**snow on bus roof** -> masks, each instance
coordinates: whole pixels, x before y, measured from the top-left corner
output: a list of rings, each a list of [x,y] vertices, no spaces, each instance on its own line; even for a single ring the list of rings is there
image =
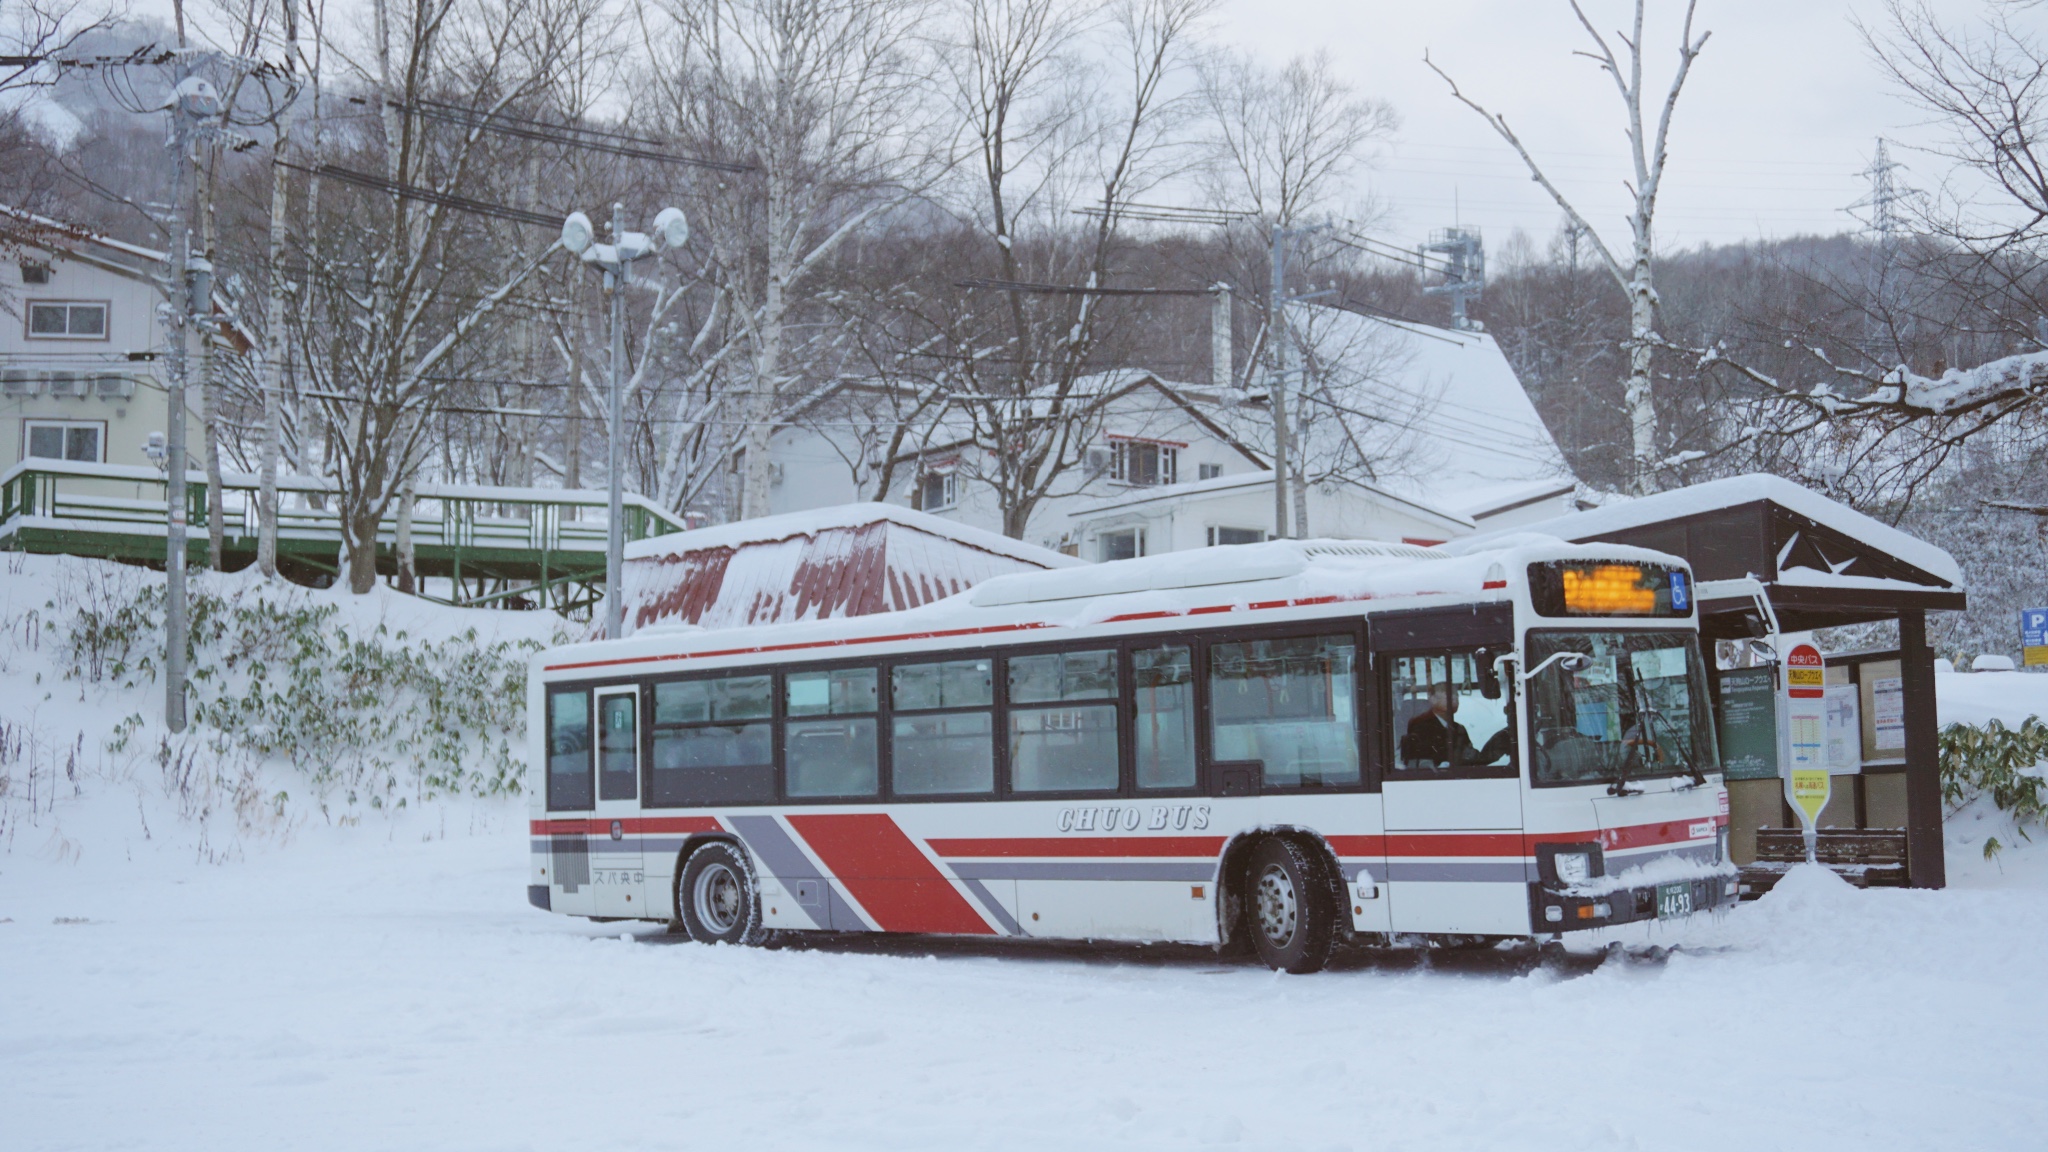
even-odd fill
[[[1791,481],[1766,474],[1752,474],[1718,480],[1626,500],[1520,527],[1516,532],[1542,534],[1572,541],[1767,500],[1886,552],[1958,588],[1964,583],[1960,566],[1947,551]],[[1508,539],[1504,534],[1472,537],[1458,543],[1464,548],[1486,548]]]
[[[735,663],[801,652],[812,658],[852,658],[864,650],[848,646],[900,641],[920,648],[1054,638],[1048,632],[1122,622],[1157,622],[1167,629],[1198,616],[1206,627],[1255,623],[1259,612],[1351,603],[1359,610],[1503,600],[1511,596],[1505,577],[1527,562],[1546,560],[1682,561],[1661,552],[1613,543],[1579,544],[1520,533],[1509,547],[1463,552],[1362,540],[1283,540],[1089,565],[1076,569],[993,578],[972,590],[904,611],[729,627],[644,629],[618,641],[595,640],[537,655],[535,668],[565,673],[614,665],[647,666],[673,660],[714,659]],[[1007,590],[979,595],[1001,581]]]

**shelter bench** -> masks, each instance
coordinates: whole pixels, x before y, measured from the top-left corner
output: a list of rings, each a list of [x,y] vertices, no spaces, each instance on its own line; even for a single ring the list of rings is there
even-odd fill
[[[1856,887],[1905,886],[1908,875],[1907,833],[1904,828],[1880,829],[1820,828],[1816,845],[1816,859]],[[1803,828],[1758,828],[1755,860],[1740,871],[1741,899],[1753,899],[1770,890],[1791,868],[1807,860]]]

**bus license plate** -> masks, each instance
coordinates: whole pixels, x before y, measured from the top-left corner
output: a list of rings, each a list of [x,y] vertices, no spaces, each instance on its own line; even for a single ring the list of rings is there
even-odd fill
[[[1669,919],[1689,916],[1692,911],[1692,892],[1690,883],[1661,884],[1657,891],[1658,919]]]

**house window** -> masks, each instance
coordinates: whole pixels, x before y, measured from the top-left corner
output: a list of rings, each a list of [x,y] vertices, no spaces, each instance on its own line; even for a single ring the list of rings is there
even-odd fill
[[[919,478],[913,491],[915,508],[924,511],[936,511],[949,509],[955,506],[957,495],[956,474],[949,472],[926,472]]]
[[[1222,527],[1211,526],[1207,530],[1208,546],[1251,544],[1262,542],[1266,539],[1266,532],[1261,529]]]
[[[1124,531],[1104,533],[1098,537],[1100,560],[1104,562],[1137,558],[1145,555],[1145,534],[1143,529],[1130,529]]]
[[[108,305],[104,302],[32,301],[28,304],[28,338],[105,340],[108,335]]]
[[[1119,440],[1112,443],[1111,479],[1130,484],[1148,486],[1173,484],[1177,482],[1177,448],[1155,443]]]
[[[31,261],[22,261],[19,266],[22,283],[26,285],[39,285],[48,284],[51,279],[51,269],[49,265]]]
[[[1198,466],[1199,479],[1204,481],[1218,478],[1224,473],[1221,464],[1202,464]]]
[[[104,424],[97,422],[32,421],[24,421],[25,457],[96,463],[103,462],[104,438]]]

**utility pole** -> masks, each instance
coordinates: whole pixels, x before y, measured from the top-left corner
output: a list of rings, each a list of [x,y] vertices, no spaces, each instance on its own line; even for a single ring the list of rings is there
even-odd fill
[[[1285,289],[1287,241],[1329,228],[1328,223],[1291,228],[1276,224],[1272,232],[1268,330],[1275,366],[1270,372],[1268,390],[1275,436],[1274,467],[1275,539],[1291,536],[1288,526],[1288,484],[1294,454],[1288,409],[1288,385],[1295,372],[1292,335],[1287,316],[1288,303],[1329,294],[1325,291],[1311,292],[1299,297],[1289,297]],[[1306,535],[1306,486],[1295,493],[1296,522],[1301,531],[1292,534]]]
[[[166,475],[167,530],[166,535],[166,725],[174,734],[186,728],[186,671],[188,638],[187,563],[187,390],[190,358],[189,343],[197,319],[210,304],[211,266],[190,260],[189,174],[193,141],[205,130],[205,122],[219,113],[219,100],[209,82],[191,74],[182,54],[174,72],[176,83],[167,110],[171,112],[174,184],[170,241],[171,282],[168,286],[171,372],[167,390]]]
[[[1288,537],[1287,473],[1289,464],[1289,432],[1286,401],[1290,346],[1286,313],[1285,277],[1286,241],[1291,231],[1278,224],[1273,227],[1271,243],[1271,278],[1268,325],[1277,369],[1270,376],[1268,398],[1275,436],[1273,493],[1275,525],[1274,538],[1279,539]]]

